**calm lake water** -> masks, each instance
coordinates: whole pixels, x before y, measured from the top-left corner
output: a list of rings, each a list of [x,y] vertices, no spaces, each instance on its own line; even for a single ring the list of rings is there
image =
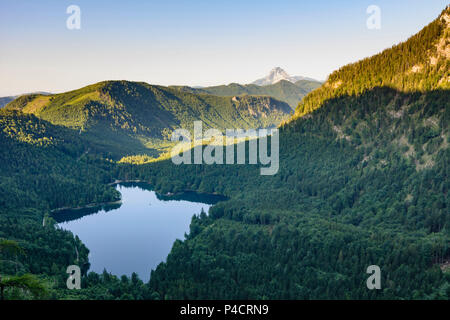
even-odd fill
[[[160,262],[165,261],[175,240],[184,238],[184,234],[189,232],[189,226],[193,215],[201,213],[202,207],[206,213],[212,204],[224,199],[219,196],[188,193],[175,197],[163,197],[158,195],[150,189],[148,185],[136,183],[129,183],[116,186],[122,195],[122,204],[79,210],[66,210],[58,212],[53,215],[61,228],[68,230],[79,237],[90,250],[89,259],[91,266],[90,271],[101,273],[105,269],[113,274],[120,276],[124,274],[130,276],[134,271],[145,281],[149,281],[151,269],[155,269]]]

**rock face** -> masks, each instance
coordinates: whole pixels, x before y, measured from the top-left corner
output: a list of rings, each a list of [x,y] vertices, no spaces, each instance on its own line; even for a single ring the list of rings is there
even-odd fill
[[[279,67],[276,67],[270,71],[269,75],[263,78],[257,80],[252,83],[253,84],[259,85],[261,86],[274,84],[282,80],[290,81],[290,82],[294,83],[300,80],[302,80],[317,81],[313,79],[301,76],[290,76],[286,71]]]

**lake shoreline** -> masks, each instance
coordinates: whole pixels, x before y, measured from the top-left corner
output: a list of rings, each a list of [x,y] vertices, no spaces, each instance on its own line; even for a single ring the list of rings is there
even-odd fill
[[[114,182],[106,184],[110,186],[119,184],[124,183],[145,183],[149,184],[150,183],[140,180],[115,180]]]
[[[195,193],[199,195],[212,196],[219,196],[225,198],[223,199],[228,199],[230,198],[226,196],[215,192],[211,193],[205,192],[199,192],[194,190],[190,190],[186,189],[175,193],[169,192],[164,194],[159,192],[153,188],[152,189],[152,190],[156,192],[158,195],[168,197],[173,197],[180,196],[187,193]],[[114,182],[107,184],[110,185],[118,185],[124,183],[143,183],[148,185],[152,188],[154,186],[149,182],[142,180],[115,180]]]
[[[159,197],[154,190],[144,189],[147,184],[123,183],[115,187],[122,195],[122,205],[108,210],[107,206],[96,206],[90,209],[74,211],[61,211],[53,214],[58,227],[71,232],[80,239],[89,251],[90,271],[101,274],[104,270],[118,277],[124,275],[131,277],[133,272],[146,282],[150,279],[151,270],[155,270],[159,264],[165,261],[177,239],[183,239],[190,231],[190,226],[193,216],[200,215],[202,211],[207,212],[212,205],[207,201],[193,195],[181,201],[168,201]],[[92,204],[88,207],[92,207],[96,204]]]
[[[57,213],[61,211],[72,210],[80,210],[99,207],[110,205],[122,204],[122,200],[118,200],[116,201],[105,202],[99,203],[91,203],[83,206],[73,207],[63,207],[50,210],[50,213]]]
[[[113,205],[122,204],[122,200],[115,201],[95,203],[92,203],[81,206],[75,207],[63,207],[52,209],[51,208],[50,213],[54,214],[62,211],[73,210],[73,211],[86,209],[100,207],[109,205]],[[154,190],[159,196],[171,198],[175,198],[190,193],[194,193],[200,195],[209,196],[213,196],[222,197],[224,201],[229,199],[229,197],[223,195],[215,192],[213,193],[200,192],[192,190],[184,190],[179,192],[173,193],[169,192],[165,194]],[[114,182],[106,184],[111,186],[123,184],[128,183],[143,183],[149,186],[153,186],[150,183],[142,180],[115,180]]]

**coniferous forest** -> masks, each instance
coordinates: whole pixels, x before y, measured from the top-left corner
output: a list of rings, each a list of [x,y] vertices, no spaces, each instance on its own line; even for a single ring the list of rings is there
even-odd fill
[[[449,36],[450,10],[447,6],[440,16],[411,38],[376,55],[345,66],[332,73],[324,84],[306,95],[291,116],[289,105],[278,97],[235,91],[227,97],[227,87],[201,89],[153,86],[147,84],[121,81],[103,82],[70,92],[53,95],[33,94],[19,97],[0,109],[0,286],[2,299],[381,299],[450,299],[450,202],[449,191],[450,137]],[[117,180],[143,180],[163,196],[190,191],[222,195],[227,198],[193,217],[185,239],[175,241],[166,260],[150,271],[150,281],[144,283],[135,272],[131,277],[89,271],[89,248],[75,235],[58,227],[52,215],[53,209],[119,201],[121,196],[111,184]],[[196,119],[204,121],[206,128],[257,128],[280,124],[280,170],[273,176],[260,175],[259,165],[174,165],[170,159],[158,158],[165,151],[170,133],[178,127],[190,125]],[[82,273],[82,290],[66,290],[67,265],[80,265]],[[371,265],[381,266],[382,290],[366,290],[366,268]],[[152,158],[139,164],[122,161],[131,155]]]

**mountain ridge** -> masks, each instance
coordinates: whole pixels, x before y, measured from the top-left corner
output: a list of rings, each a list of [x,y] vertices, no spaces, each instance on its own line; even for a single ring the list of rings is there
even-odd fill
[[[277,175],[262,178],[252,166],[223,168],[219,166],[175,167],[168,161],[141,167],[141,175],[163,192],[172,192],[186,188],[223,194],[231,199],[211,208],[209,215],[194,219],[187,240],[177,242],[166,260],[152,274],[150,285],[160,296],[175,299],[408,299],[447,299],[450,295],[450,273],[444,271],[443,264],[450,259],[450,233],[448,164],[450,157],[450,91],[448,85],[448,58],[438,44],[448,44],[449,35],[442,20],[449,12],[448,6],[441,16],[406,42],[377,55],[343,67],[331,75],[327,83],[304,98],[289,122],[280,127],[280,167]],[[379,265],[385,278],[382,290],[368,290],[365,285],[367,265]],[[201,182],[195,179],[200,174]]]
[[[292,110],[288,104],[268,96],[217,96],[205,93],[193,93],[162,86],[152,85],[141,82],[117,81],[104,81],[75,90],[55,95],[44,95],[34,94],[21,96],[11,102],[3,109],[8,110],[19,110],[25,113],[30,113],[53,124],[67,127],[89,136],[98,143],[105,143],[120,139],[123,145],[131,139],[136,141],[131,145],[143,145],[135,150],[143,152],[149,142],[153,146],[156,140],[168,141],[173,130],[181,127],[192,131],[194,121],[202,121],[205,128],[216,128],[220,130],[240,128],[244,129],[276,126],[290,116]],[[105,149],[112,146],[108,145]]]
[[[37,91],[39,92],[28,93],[17,95],[12,96],[8,96],[0,97],[0,108],[2,108],[8,104],[10,102],[19,97],[24,95],[37,94],[47,95],[51,95],[51,93],[47,92]]]
[[[372,88],[386,86],[404,91],[412,90],[429,90],[438,88],[450,89],[450,45],[448,39],[450,35],[450,10],[448,6],[435,20],[407,40],[383,51],[378,54],[344,66],[333,72],[322,86],[305,97],[299,104],[291,121],[310,113],[319,107],[325,100],[344,95],[357,95]],[[391,60],[390,64],[383,63]]]
[[[303,80],[320,82],[314,79],[302,76],[290,76],[286,71],[279,67],[275,67],[270,71],[268,75],[253,82],[250,84],[260,85],[258,86],[272,85],[282,80],[288,81],[294,83],[300,80]]]
[[[83,134],[20,111],[26,107],[31,112],[45,112],[46,102],[39,100],[34,104],[24,98],[15,102],[18,110],[0,110],[0,155],[2,166],[0,184],[0,230],[3,238],[18,240],[27,250],[27,257],[16,257],[26,271],[65,283],[67,264],[88,265],[88,249],[73,235],[51,225],[42,227],[42,221],[51,208],[118,200],[118,195],[110,184],[116,180],[144,180],[161,194],[173,194],[188,190],[226,195],[228,199],[193,217],[184,240],[176,240],[166,260],[151,272],[150,282],[144,286],[134,274],[131,278],[92,273],[83,278],[83,288],[68,293],[65,286],[53,285],[51,298],[110,299],[334,299],[344,300],[437,299],[448,300],[450,296],[450,274],[443,266],[450,261],[450,208],[448,163],[450,158],[450,91],[448,87],[448,58],[445,53],[449,35],[440,19],[448,16],[448,6],[443,15],[404,44],[385,51],[381,54],[341,68],[320,88],[310,93],[299,105],[296,116],[280,128],[279,143],[280,151],[279,172],[272,176],[261,176],[256,165],[175,165],[169,160],[137,165],[115,162],[87,152],[91,147]],[[71,92],[54,98],[52,109],[86,111],[90,118],[108,111],[103,102],[114,111],[120,125],[128,121],[127,111],[135,112],[142,95],[162,102],[168,112],[177,107],[176,98],[206,101],[217,98],[204,94],[183,96],[177,90],[115,83],[112,88]],[[367,266],[380,266],[382,290],[367,290]],[[159,113],[162,123],[166,123],[165,113]],[[12,265],[8,271],[17,273]],[[75,256],[74,243],[79,253]]]
[[[261,96],[271,96],[278,100],[283,101],[289,104],[293,111],[304,96],[321,85],[321,82],[306,80],[299,80],[294,83],[286,80],[281,80],[277,82],[278,83],[262,86],[254,84],[246,84],[232,83],[225,85],[206,87],[199,88],[184,86],[170,86],[173,88],[184,91],[195,93],[204,93],[222,96],[258,95]]]

